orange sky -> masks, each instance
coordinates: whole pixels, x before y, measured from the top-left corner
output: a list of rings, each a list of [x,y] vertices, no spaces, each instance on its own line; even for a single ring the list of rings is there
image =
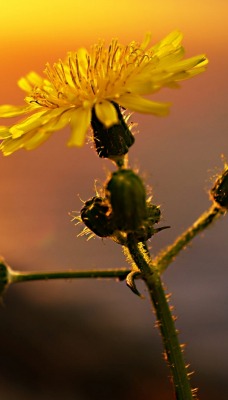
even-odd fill
[[[164,230],[150,242],[154,254],[163,246],[168,245],[196,219],[209,206],[208,191],[211,185],[211,177],[222,167],[221,154],[228,160],[227,143],[227,104],[228,82],[227,78],[228,0],[18,0],[2,0],[0,14],[0,104],[23,104],[24,93],[17,87],[17,80],[32,70],[42,73],[47,61],[52,62],[65,56],[67,51],[91,44],[101,38],[107,41],[116,36],[122,42],[127,43],[131,40],[141,40],[147,31],[151,31],[154,41],[160,40],[171,31],[177,29],[183,32],[187,57],[203,53],[209,57],[209,65],[206,72],[181,85],[181,90],[166,90],[160,95],[162,99],[173,103],[170,115],[165,118],[133,114],[134,121],[139,122],[139,133],[129,155],[131,165],[139,167],[142,175],[147,177],[146,184],[153,186],[154,203],[162,205],[162,225],[170,225],[171,229]],[[77,235],[82,228],[73,225],[68,214],[71,210],[79,210],[82,205],[82,201],[94,196],[94,179],[101,183],[106,177],[105,168],[110,170],[110,163],[98,159],[90,144],[79,149],[70,149],[65,146],[70,134],[68,129],[57,133],[35,151],[19,151],[8,158],[0,155],[0,253],[14,269],[100,268],[126,266],[125,260],[117,244],[97,239],[88,241]],[[192,247],[176,260],[167,279],[173,279],[168,289],[175,292],[178,313],[185,309],[192,311],[189,338],[184,327],[186,342],[192,342],[191,329],[197,326],[197,314],[200,329],[212,326],[219,331],[214,341],[221,344],[220,350],[216,344],[214,352],[209,341],[201,351],[200,333],[195,334],[195,345],[191,351],[195,353],[190,361],[194,369],[199,359],[199,351],[203,352],[201,361],[216,374],[227,372],[227,358],[224,351],[226,343],[224,300],[227,295],[227,219],[193,242]],[[91,301],[95,304],[103,296],[115,303],[117,298],[123,296],[122,304],[133,301],[133,295],[118,284],[114,284],[105,282],[91,283],[82,281],[68,285],[64,283],[45,286],[22,284],[23,293],[29,293],[36,303],[65,302]],[[141,318],[134,305],[130,309],[138,327],[148,326]],[[114,317],[121,314],[122,305],[118,305]],[[223,313],[224,323],[216,318],[219,313]],[[9,123],[1,118],[0,125]],[[212,312],[208,304],[213,304]],[[204,323],[199,314],[204,315]],[[205,338],[209,337],[206,330]]]
[[[187,55],[193,55],[204,52],[208,55],[216,58],[216,65],[220,70],[224,48],[228,34],[227,29],[228,1],[222,0],[190,0],[183,1],[177,0],[153,1],[149,0],[123,1],[109,0],[75,0],[57,0],[48,2],[44,0],[37,1],[31,0],[9,0],[1,3],[0,24],[0,50],[2,55],[0,69],[0,82],[1,86],[0,103],[11,101],[13,92],[14,101],[21,101],[22,98],[16,86],[15,81],[32,69],[42,72],[47,61],[53,62],[60,57],[64,57],[67,51],[96,42],[100,38],[108,41],[113,37],[118,37],[120,41],[127,42],[134,39],[141,40],[147,31],[151,31],[155,42],[160,39],[174,29],[178,29],[184,32],[184,44],[187,49]]]
[[[0,66],[0,104],[23,104],[24,93],[17,87],[17,80],[32,69],[41,74],[47,61],[51,63],[60,57],[64,57],[67,51],[96,42],[100,37],[108,41],[113,37],[118,37],[121,42],[127,42],[134,39],[141,40],[147,31],[151,31],[155,41],[161,39],[173,29],[180,29],[184,34],[184,44],[187,56],[205,53],[210,61],[207,71],[189,82],[183,83],[180,91],[165,91],[160,95],[163,100],[173,102],[170,116],[166,119],[159,119],[149,116],[135,116],[141,123],[141,130],[145,131],[144,136],[137,136],[137,159],[145,170],[151,170],[150,153],[145,157],[140,152],[144,152],[143,147],[147,142],[147,149],[154,143],[163,155],[171,145],[170,154],[166,153],[166,159],[172,158],[173,152],[180,152],[178,145],[190,147],[194,145],[194,133],[202,146],[206,134],[209,139],[204,151],[195,142],[194,157],[200,162],[205,161],[206,166],[198,166],[203,171],[218,164],[222,152],[226,153],[227,144],[225,124],[227,112],[227,57],[223,50],[227,45],[227,26],[228,2],[224,0],[187,0],[145,1],[91,0],[57,0],[48,2],[44,0],[37,1],[31,0],[7,0],[1,5],[0,22],[0,50],[2,55]],[[27,172],[26,160],[37,160],[37,169],[41,160],[53,144],[57,146],[58,141],[62,140],[61,148],[55,151],[63,156],[63,150],[67,161],[75,154],[78,162],[86,157],[87,149],[65,149],[66,132],[53,135],[49,142],[32,153],[19,152],[8,158],[1,158],[2,178],[10,188],[14,188],[16,179],[14,171],[19,156],[20,166]],[[15,205],[15,215],[19,210],[12,192],[7,189],[2,200],[10,216]],[[26,197],[33,178],[23,173],[18,184],[23,193],[18,194]],[[157,165],[161,164],[160,173],[166,174],[166,164],[162,165],[163,156],[157,150]],[[57,185],[55,190],[59,190],[58,176],[54,174],[55,168],[53,167],[52,185]],[[147,137],[146,132],[151,130],[151,126],[161,134]],[[88,155],[87,168],[91,162],[101,165],[94,158]],[[61,170],[68,176],[68,166],[64,162]],[[7,250],[11,246],[6,235],[4,235]],[[55,159],[52,151],[52,164],[58,162],[59,154]],[[167,129],[171,129],[173,136],[166,136]],[[216,161],[207,160],[213,153]],[[76,188],[76,193],[83,193],[83,189]],[[166,213],[171,202],[166,201]],[[90,184],[94,177],[92,171],[89,180]],[[0,120],[0,126],[9,121]],[[184,136],[186,128],[192,131]],[[83,185],[89,192],[87,181]],[[189,152],[183,158],[186,163]],[[12,225],[7,228],[12,234]],[[77,170],[78,178],[80,185],[80,174]],[[219,139],[215,141],[215,131]],[[14,225],[14,216],[10,222]],[[168,145],[169,137],[173,138]],[[25,227],[23,235],[27,235]],[[163,188],[170,186],[166,183]],[[12,208],[9,210],[9,201]],[[66,209],[71,209],[69,204]],[[183,186],[183,192],[187,189]],[[9,217],[5,220],[9,223]]]
[[[199,40],[199,36],[214,38],[218,38],[221,34],[225,34],[228,9],[228,3],[224,0],[188,0],[184,1],[176,0],[155,1],[151,0],[127,0],[123,1],[115,0],[90,0],[86,1],[80,0],[57,0],[48,2],[44,0],[37,1],[31,0],[9,0],[1,4],[0,29],[2,39],[7,41],[16,40],[28,43],[34,39],[52,43],[57,40],[61,42],[72,38],[71,42],[79,42],[93,39],[94,35],[101,36],[125,35],[129,37],[147,30],[153,30],[155,35],[161,32],[166,32],[177,27],[191,33],[191,38]]]
[[[159,40],[174,29],[180,29],[184,34],[184,45],[189,56],[205,52],[210,58],[210,62],[213,66],[214,72],[219,71],[216,79],[223,79],[221,67],[224,68],[224,48],[228,34],[227,29],[228,1],[222,0],[190,0],[168,0],[160,1],[142,0],[111,1],[101,0],[64,0],[46,1],[22,0],[18,2],[14,0],[9,0],[1,4],[0,23],[0,51],[2,55],[0,67],[0,82],[1,86],[0,103],[21,103],[23,95],[17,87],[16,81],[32,69],[42,74],[47,60],[51,63],[59,58],[63,58],[67,51],[83,46],[88,46],[101,38],[108,41],[113,37],[118,37],[120,41],[127,42],[134,39],[141,40],[147,31],[151,31],[154,42]]]

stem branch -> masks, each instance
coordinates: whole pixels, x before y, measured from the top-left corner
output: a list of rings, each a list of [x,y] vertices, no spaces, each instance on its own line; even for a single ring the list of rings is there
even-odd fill
[[[194,237],[205,229],[214,221],[220,217],[225,214],[225,211],[216,205],[214,203],[210,208],[199,217],[183,234],[179,236],[173,244],[169,246],[164,250],[162,250],[160,254],[153,260],[160,273],[163,273],[168,266],[174,259],[178,255],[181,250],[185,248],[188,244]]]

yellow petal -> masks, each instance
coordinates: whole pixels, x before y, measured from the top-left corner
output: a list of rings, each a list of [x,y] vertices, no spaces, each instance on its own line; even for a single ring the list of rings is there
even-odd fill
[[[32,87],[26,78],[22,77],[24,78],[19,79],[18,84],[19,87],[23,90],[27,92],[28,92],[32,91]]]
[[[180,45],[183,38],[183,34],[179,31],[174,31],[169,34],[163,39],[160,42],[153,46],[153,50],[157,51],[157,50],[167,46],[169,45],[173,45],[175,47],[181,46]]]
[[[151,114],[159,116],[164,116],[168,114],[169,110],[170,104],[151,101],[140,96],[133,94],[125,94],[127,95],[122,95],[118,100],[118,104],[133,111],[142,113]]]
[[[0,139],[5,139],[11,136],[9,132],[9,129],[8,128],[4,126],[0,126]]]
[[[32,123],[27,125],[28,131],[24,130],[20,137],[13,136],[9,132],[6,127],[0,127],[0,138],[4,139],[0,146],[0,148],[4,155],[9,155],[21,148],[25,148],[26,150],[30,150],[34,149],[40,145],[48,139],[52,133],[58,130],[63,128],[69,122],[72,112],[72,110],[63,111],[59,109],[57,110],[53,110],[48,113],[46,112],[43,117],[38,118],[35,115],[38,125]]]
[[[34,149],[48,139],[51,133],[47,134],[47,133],[43,131],[44,132],[38,132],[34,134],[30,132],[17,139],[13,139],[12,137],[5,140],[1,143],[0,148],[5,156],[7,156],[22,148],[27,148],[25,149],[30,150]]]
[[[194,68],[197,68],[205,66],[208,64],[208,59],[204,56],[206,55],[201,55],[193,57],[180,61],[173,65],[171,65],[167,68],[169,72],[175,73],[181,71],[186,71],[190,70]]]
[[[100,102],[95,105],[95,112],[97,117],[103,125],[107,128],[111,127],[112,125],[117,124],[119,123],[117,111],[116,110],[112,103],[109,101],[103,100],[105,101]]]
[[[154,86],[152,82],[150,82],[150,78],[149,74],[146,78],[146,76],[142,77],[140,76],[133,80],[127,85],[126,90],[135,94],[141,95],[152,94],[154,90]]]
[[[11,154],[22,147],[23,147],[23,142],[22,138],[17,139],[13,139],[10,137],[2,142],[0,146],[0,150],[2,151],[5,156],[7,156]]]
[[[43,111],[35,113],[24,120],[12,126],[9,130],[13,138],[17,138],[30,131],[40,126],[41,124],[41,118],[45,113],[47,111]]]
[[[69,147],[78,146],[82,146],[84,143],[85,137],[91,121],[91,110],[88,106],[88,108],[83,108],[81,107],[72,112],[71,117],[71,121],[72,133],[70,139],[67,143]]]
[[[65,111],[69,109],[69,107],[60,108],[53,109],[46,111],[46,109],[42,108],[43,111],[37,112],[32,115],[26,119],[12,126],[9,130],[12,135],[13,138],[17,138],[33,130],[35,130],[40,127],[42,127],[50,122],[55,122],[57,123],[61,117],[61,116],[64,112]]]
[[[157,64],[154,69],[154,71],[152,69],[152,73],[155,72],[155,74],[157,69],[161,70],[160,69],[164,70],[164,69],[168,70],[170,66],[177,63],[183,58],[184,54],[184,49],[181,45],[180,47],[170,50],[172,51],[167,51],[164,55],[164,52],[161,57],[158,60]],[[153,63],[152,66],[153,68]],[[149,65],[148,68],[149,70]]]
[[[19,116],[27,113],[32,111],[32,107],[30,106],[19,106],[5,105],[1,105],[0,108],[0,118],[3,118]]]
[[[173,74],[168,71],[162,71],[158,70],[156,73],[146,74],[137,77],[130,82],[125,88],[126,90],[125,89],[123,93],[127,93],[128,92],[133,94],[142,95],[152,94],[162,87],[166,86],[167,82],[172,81],[174,80],[173,75]]]
[[[45,125],[44,126],[47,131],[56,131],[61,129],[65,127],[70,121],[73,110],[71,109],[61,113],[58,117],[54,118],[53,118]]]
[[[88,64],[88,53],[86,49],[85,48],[81,48],[77,51],[76,56],[77,54],[77,62],[78,60],[77,66],[79,74],[86,75]],[[72,54],[71,52],[70,54]]]
[[[145,50],[148,46],[151,40],[151,33],[149,32],[147,32],[141,45],[140,46],[141,49],[145,51]]]
[[[48,140],[51,135],[54,132],[46,132],[46,130],[45,129],[41,129],[35,134],[30,134],[29,136],[25,137],[25,140],[23,146],[26,150],[32,150],[36,148],[42,144],[47,140]]]
[[[57,131],[65,127],[69,122],[71,118],[72,112],[72,110],[68,110],[63,112],[54,118],[48,120],[48,122],[42,126],[37,129],[30,132],[25,135],[24,136],[25,143],[23,147],[24,147],[28,150],[30,150],[34,149],[40,145],[44,142],[51,136],[53,132]],[[50,116],[51,112],[50,114],[49,112],[49,118]],[[58,110],[54,110],[52,111],[56,111]]]
[[[23,90],[27,92],[30,92],[33,88],[35,86],[39,87],[38,86],[42,85],[43,81],[43,78],[35,72],[32,71],[24,77],[20,78],[18,82],[18,86]]]

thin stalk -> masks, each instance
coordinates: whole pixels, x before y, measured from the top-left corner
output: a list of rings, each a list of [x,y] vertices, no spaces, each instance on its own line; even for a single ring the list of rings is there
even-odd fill
[[[201,215],[198,220],[181,235],[177,239],[174,243],[161,252],[153,261],[153,265],[156,266],[160,274],[164,272],[168,266],[178,254],[195,236],[206,228],[216,219],[225,214],[225,211],[214,204],[210,209]],[[38,280],[57,279],[95,278],[114,278],[125,279],[127,275],[132,271],[124,268],[119,269],[101,270],[77,271],[41,272],[28,272],[23,271],[21,272],[13,270],[7,266],[9,272],[8,283],[15,283]]]
[[[190,385],[187,369],[184,360],[181,346],[179,342],[178,335],[174,322],[174,318],[172,315],[164,289],[161,281],[159,272],[156,267],[152,266],[147,250],[145,246],[136,242],[133,235],[128,235],[128,250],[134,262],[138,267],[142,273],[142,277],[147,285],[152,303],[154,307],[157,319],[157,324],[161,334],[165,351],[166,358],[171,371],[173,384],[176,397],[177,400],[193,400],[193,391]]]
[[[15,271],[10,268],[9,273],[9,277],[8,279],[9,283],[16,283],[28,281],[46,280],[55,279],[65,279],[88,278],[117,278],[123,281],[131,270],[125,268],[119,269],[101,270],[79,271],[70,271],[48,272],[25,272]]]
[[[214,204],[210,208],[199,217],[184,233],[180,235],[174,243],[163,250],[161,252],[153,261],[160,273],[163,273],[171,262],[172,262],[182,249],[184,249],[195,236],[200,233],[210,225],[214,221],[220,217],[225,214],[225,211],[221,208]]]

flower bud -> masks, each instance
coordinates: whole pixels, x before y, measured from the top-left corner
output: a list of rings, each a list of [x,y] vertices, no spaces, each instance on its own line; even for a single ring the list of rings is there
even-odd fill
[[[125,155],[128,151],[130,146],[134,143],[134,137],[131,131],[126,123],[120,110],[118,104],[112,103],[116,110],[118,115],[119,123],[107,128],[101,123],[97,117],[94,108],[92,111],[92,116],[91,125],[93,130],[93,134],[95,146],[97,152],[99,157],[104,158],[113,158]]]
[[[154,235],[155,231],[154,227],[147,222],[145,221],[146,222],[135,231],[135,238],[136,238],[138,242],[144,242],[148,240]]]
[[[147,219],[151,226],[152,225],[157,224],[160,220],[161,214],[160,207],[149,202],[147,202]]]
[[[147,216],[145,220],[141,226],[135,231],[135,237],[139,242],[143,242],[148,240],[149,239],[155,234],[167,228],[169,228],[169,226],[162,227],[158,228],[155,228],[154,225],[158,223],[160,220],[161,214],[160,207],[151,203],[148,199],[146,207],[147,211]]]
[[[228,168],[226,168],[222,175],[218,177],[218,178],[215,183],[213,188],[212,188],[210,193],[215,202],[219,204],[220,206],[225,208],[228,209]]]
[[[107,196],[110,200],[113,213],[114,222],[117,228],[118,229],[125,232],[129,232],[137,230],[143,223],[143,222],[147,217],[146,194],[144,185],[141,179],[131,170],[123,169],[113,173],[111,178],[106,185]]]
[[[85,202],[85,204],[81,211],[81,218],[85,225],[95,234],[100,237],[107,237],[112,235],[114,231],[113,223],[112,221],[112,217],[110,213],[110,208],[106,200],[101,197],[93,197],[93,198]]]

